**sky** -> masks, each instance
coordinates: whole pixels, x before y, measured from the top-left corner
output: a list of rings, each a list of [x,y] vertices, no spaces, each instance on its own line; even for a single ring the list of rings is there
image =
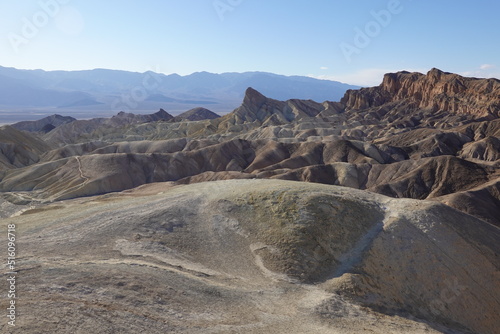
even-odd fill
[[[307,0],[46,0],[0,0],[0,66],[25,69],[64,70],[81,70],[101,68],[140,72],[151,71],[167,74],[176,73],[183,75],[204,71],[215,73],[261,71],[287,75],[301,75],[364,86],[379,85],[384,73],[403,70],[425,72],[435,68],[468,76],[500,78],[500,1],[492,0],[463,1],[459,0]]]

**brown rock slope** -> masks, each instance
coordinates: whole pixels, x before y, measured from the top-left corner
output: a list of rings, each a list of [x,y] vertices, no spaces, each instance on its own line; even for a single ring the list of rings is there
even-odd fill
[[[87,120],[79,120],[64,124],[54,128],[45,135],[44,138],[47,142],[53,145],[60,145],[76,143],[80,140],[85,141],[85,139],[90,138],[104,132],[111,132],[116,129],[122,129],[129,125],[148,123],[152,122],[173,120],[173,116],[168,113],[165,110],[161,109],[159,111],[153,114],[145,115],[121,112],[110,118],[98,118]]]
[[[494,79],[486,79],[480,80],[473,78],[465,78],[455,74],[443,72],[434,68],[425,75],[418,73],[400,72],[385,75],[382,84],[377,87],[361,89],[357,91],[348,91],[342,100],[348,109],[363,109],[381,106],[388,103],[403,103],[414,109],[429,109],[435,112],[444,111],[454,113],[468,114],[478,117],[485,117],[490,116],[499,117],[500,104],[498,100],[500,95],[500,80]]]
[[[42,140],[31,134],[19,131],[9,126],[2,126],[0,129],[0,172],[6,169],[10,169],[22,167],[34,164],[40,161],[40,156],[52,148]]]
[[[209,172],[223,173],[240,172],[238,178],[274,178],[342,185],[362,189],[366,189],[396,197],[408,197],[421,199],[440,196],[473,188],[487,182],[496,175],[498,169],[449,156],[411,160],[394,161],[403,155],[398,150],[385,147],[380,148],[375,145],[364,147],[362,143],[343,140],[324,143],[282,143],[262,140],[258,141],[232,140],[199,148],[199,142],[190,149],[187,140],[169,140],[171,141],[120,143],[101,147],[86,155],[81,156],[64,153],[68,157],[10,171],[0,184],[3,191],[26,191],[39,190],[38,197],[48,199],[71,198],[125,190],[147,183],[166,181],[175,181]],[[52,158],[63,154],[47,153]]]
[[[1,224],[16,224],[22,258],[18,260],[20,305],[16,332],[31,333],[117,332],[184,333],[497,333],[500,306],[499,247],[500,229],[436,202],[396,199],[344,187],[274,180],[233,180],[172,187],[166,184],[154,184],[121,194],[59,202],[30,210],[19,216],[3,220]],[[7,334],[9,327],[1,321],[0,329]],[[0,247],[6,248],[6,239],[0,241]],[[0,306],[7,307],[3,298]]]

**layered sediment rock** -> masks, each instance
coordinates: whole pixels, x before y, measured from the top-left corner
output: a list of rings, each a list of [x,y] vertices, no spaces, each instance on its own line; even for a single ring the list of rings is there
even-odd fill
[[[428,109],[434,112],[444,112],[469,114],[478,118],[485,117],[500,117],[500,79],[484,79],[468,78],[455,74],[444,72],[434,68],[425,75],[418,73],[401,72],[386,74],[381,85],[376,87],[348,91],[341,102],[345,104],[347,109],[364,109],[374,107],[378,107],[391,102],[403,102],[405,107],[413,109]]]

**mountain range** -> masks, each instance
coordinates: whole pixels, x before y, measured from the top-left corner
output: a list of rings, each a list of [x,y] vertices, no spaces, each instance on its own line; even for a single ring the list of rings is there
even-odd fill
[[[0,123],[9,123],[33,119],[34,115],[45,115],[65,113],[76,118],[108,117],[120,111],[142,113],[163,108],[174,114],[198,107],[207,107],[216,112],[224,114],[236,108],[241,101],[245,89],[251,86],[276,99],[288,99],[292,98],[311,99],[320,101],[341,99],[346,90],[358,87],[332,81],[296,76],[285,76],[262,72],[230,73],[216,74],[205,72],[199,72],[184,76],[174,74],[166,75],[150,71],[142,73],[100,69],[84,71],[62,71],[20,70],[12,68],[0,67]]]
[[[196,108],[175,117],[164,110],[149,114],[119,112],[112,117],[81,120],[60,115],[0,127],[0,204],[5,223],[19,226],[23,256],[19,265],[30,294],[22,298],[26,308],[25,333],[37,333],[34,318],[47,319],[47,330],[102,330],[132,333],[147,327],[151,333],[163,333],[165,328],[178,333],[328,333],[497,333],[500,295],[500,80],[471,78],[432,69],[427,73],[403,72],[385,74],[379,86],[349,90],[337,101],[316,102],[312,99],[272,99],[253,87],[246,88],[239,107],[220,118],[208,109]]]

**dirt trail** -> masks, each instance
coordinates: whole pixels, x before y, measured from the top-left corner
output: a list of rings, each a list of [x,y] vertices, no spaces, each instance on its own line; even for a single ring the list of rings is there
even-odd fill
[[[75,157],[78,163],[78,168],[80,175],[81,178],[84,179],[83,185],[82,183],[80,186],[80,188],[86,185],[90,180],[90,178],[86,177],[83,172],[82,168],[82,164],[79,156],[77,156]]]

